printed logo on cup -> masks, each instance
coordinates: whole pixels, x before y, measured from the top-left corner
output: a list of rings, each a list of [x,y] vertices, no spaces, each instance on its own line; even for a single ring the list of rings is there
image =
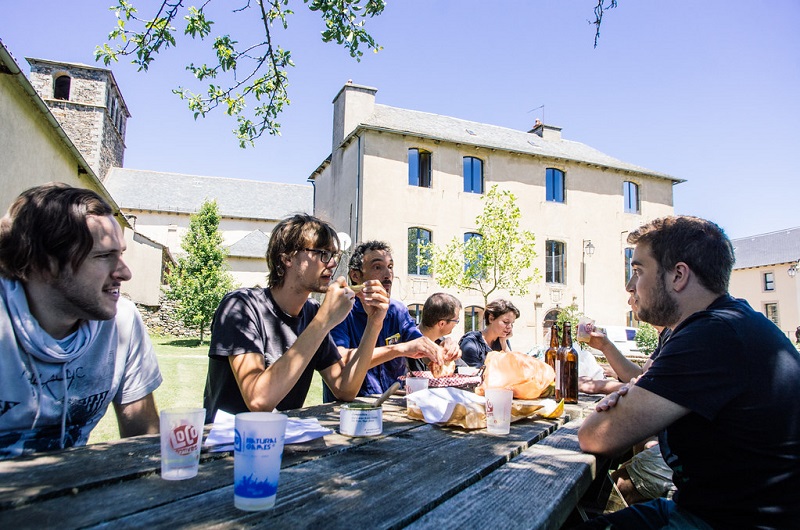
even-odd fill
[[[493,410],[494,408],[492,402],[487,400],[486,403],[486,414],[491,414],[495,411]]]
[[[169,442],[172,449],[178,454],[183,456],[192,453],[196,448],[199,441],[199,434],[196,428],[192,425],[181,425],[174,428],[170,433]]]

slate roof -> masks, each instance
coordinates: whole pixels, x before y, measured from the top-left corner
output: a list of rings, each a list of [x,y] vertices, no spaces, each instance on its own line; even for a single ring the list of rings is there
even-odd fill
[[[230,257],[260,258],[265,259],[267,249],[269,241],[269,235],[259,230],[255,230],[228,247],[228,252]]]
[[[216,199],[221,216],[231,218],[265,219],[279,220],[295,213],[313,213],[313,186],[307,185],[276,183],[239,179],[189,175],[114,167],[110,170],[104,184],[119,205],[124,209],[191,214],[197,212],[204,201]]]
[[[800,227],[796,227],[769,233],[731,240],[734,247],[735,259],[734,270],[748,268],[795,262],[800,259]]]
[[[616,159],[582,143],[563,139],[553,139],[547,140],[533,133],[445,116],[383,105],[375,103],[375,112],[360,125],[361,128],[387,131],[424,137],[430,139],[549,157],[565,160],[583,162],[600,166],[639,173],[670,180],[676,183],[684,182],[684,180]]]

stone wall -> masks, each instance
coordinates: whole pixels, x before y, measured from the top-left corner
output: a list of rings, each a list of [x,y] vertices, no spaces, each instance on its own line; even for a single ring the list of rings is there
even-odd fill
[[[199,332],[195,329],[189,329],[180,322],[175,316],[176,301],[167,300],[162,293],[160,297],[160,306],[147,306],[137,303],[136,305],[149,332],[156,335],[165,335],[177,337],[194,338],[199,339]],[[210,336],[210,329],[205,331],[204,340],[208,340]]]

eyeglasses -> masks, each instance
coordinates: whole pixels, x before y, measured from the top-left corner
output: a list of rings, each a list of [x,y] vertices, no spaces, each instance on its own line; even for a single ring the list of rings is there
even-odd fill
[[[318,254],[321,262],[327,266],[332,258],[338,263],[342,255],[342,251],[335,251],[318,249],[304,248],[305,251]]]
[[[448,319],[445,321],[450,322],[457,324],[461,321],[458,319]]]

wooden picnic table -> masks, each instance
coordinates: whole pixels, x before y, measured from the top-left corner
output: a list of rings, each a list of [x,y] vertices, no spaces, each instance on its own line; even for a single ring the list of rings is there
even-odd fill
[[[396,396],[384,404],[383,434],[376,437],[352,438],[338,434],[339,404],[327,404],[289,412],[289,417],[316,417],[322,425],[334,429],[334,433],[308,443],[285,445],[276,506],[271,511],[243,512],[233,506],[233,453],[203,453],[197,478],[172,482],[160,478],[160,445],[158,435],[147,435],[0,462],[0,528],[238,528],[255,525],[282,528],[382,528],[467,527],[560,528],[596,476],[594,457],[579,451],[576,433],[582,417],[592,408],[596,396],[582,396],[580,405],[568,406],[564,417],[555,420],[525,419],[513,423],[507,436],[490,435],[484,429],[472,431],[423,423],[406,417],[404,399]]]

